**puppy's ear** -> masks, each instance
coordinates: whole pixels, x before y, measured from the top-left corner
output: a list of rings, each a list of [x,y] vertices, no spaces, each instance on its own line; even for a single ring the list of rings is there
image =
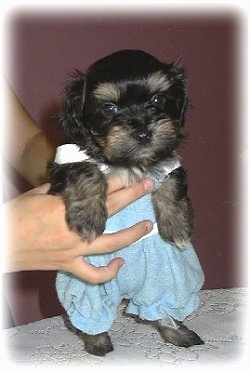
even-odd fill
[[[177,124],[181,127],[184,123],[184,119],[186,111],[188,104],[188,100],[186,80],[186,74],[183,68],[179,66],[179,61],[174,61],[170,66],[167,72],[168,77],[171,83],[171,87],[170,87],[168,92],[171,96],[175,103],[175,119]]]
[[[75,141],[75,140],[79,139],[79,135],[83,134],[83,111],[85,99],[86,81],[86,75],[81,72],[77,70],[71,75],[71,79],[66,83],[64,92],[65,96],[64,104],[60,113],[59,114],[59,119],[67,137]]]

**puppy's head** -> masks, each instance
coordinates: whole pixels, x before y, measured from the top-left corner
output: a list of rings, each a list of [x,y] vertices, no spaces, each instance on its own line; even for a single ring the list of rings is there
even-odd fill
[[[166,64],[162,63],[152,56],[142,51],[132,50],[123,50],[112,54],[98,61],[91,66],[85,75],[78,72],[66,87],[66,97],[64,107],[61,116],[61,121],[66,132],[72,141],[89,150],[92,155],[116,166],[138,166],[146,169],[171,155],[183,138],[182,130],[187,102],[187,96],[184,71],[175,64]]]

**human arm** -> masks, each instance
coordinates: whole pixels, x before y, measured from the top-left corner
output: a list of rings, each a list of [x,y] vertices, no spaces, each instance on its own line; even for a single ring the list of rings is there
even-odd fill
[[[45,134],[38,124],[36,123],[25,109],[15,94],[7,84],[5,84],[5,104],[7,108],[5,120],[7,124],[5,128],[5,139],[3,143],[4,151],[4,157],[19,173],[25,179],[33,186],[37,186],[44,182],[48,181],[48,162],[53,161],[55,154],[55,145]]]

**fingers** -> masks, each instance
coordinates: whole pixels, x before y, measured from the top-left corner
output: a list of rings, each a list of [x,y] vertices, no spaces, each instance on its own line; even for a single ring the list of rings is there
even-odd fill
[[[137,199],[148,193],[153,191],[154,187],[154,181],[151,179],[144,179],[133,186],[120,189],[117,191],[113,192],[107,196],[106,204],[109,216],[111,216],[119,211],[123,208],[131,203]],[[118,178],[112,185],[111,190],[115,184],[116,188],[120,182]]]
[[[99,253],[105,253],[120,249],[133,243],[152,230],[153,226],[152,221],[143,221],[129,228],[116,233],[105,234],[98,238],[91,244],[90,243],[89,248],[92,254]],[[83,257],[78,257],[76,265],[73,270],[70,270],[73,274],[93,284],[103,283],[110,280],[115,277],[120,269],[124,262],[122,258],[116,258],[111,261],[107,266],[97,267],[88,263],[81,258]]]
[[[117,275],[120,268],[123,264],[124,262],[122,258],[116,258],[111,261],[107,266],[97,267],[88,263],[80,258],[76,265],[72,273],[77,276],[93,284],[97,284],[105,282],[110,280],[116,276]]]
[[[108,191],[107,193],[108,195],[125,187],[124,186],[124,185],[121,178],[117,176],[110,176],[108,179]]]
[[[151,232],[153,225],[151,221],[147,220],[146,221],[142,221],[129,228],[123,230],[115,233],[110,233],[104,234],[96,239],[94,242],[89,245],[89,249],[93,254],[100,253],[105,253],[115,251],[125,247],[132,244],[138,240],[145,235]]]

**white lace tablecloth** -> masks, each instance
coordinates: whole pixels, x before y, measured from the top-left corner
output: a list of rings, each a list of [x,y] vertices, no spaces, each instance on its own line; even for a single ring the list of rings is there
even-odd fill
[[[204,341],[204,345],[187,348],[180,348],[169,344],[165,344],[156,330],[147,325],[136,323],[132,318],[122,315],[122,304],[119,316],[113,325],[110,334],[115,350],[104,357],[93,356],[85,352],[82,340],[66,326],[62,316],[57,316],[33,323],[12,328],[2,331],[5,352],[7,360],[11,367],[20,371],[20,367],[46,368],[51,367],[69,368],[72,372],[73,367],[80,367],[83,372],[90,368],[105,367],[119,369],[134,365],[140,367],[144,364],[150,367],[169,368],[173,366],[186,366],[196,367],[197,363],[203,366],[213,363],[221,367],[226,362],[228,367],[238,365],[245,359],[248,342],[246,333],[247,317],[247,290],[243,288],[206,290],[201,291],[201,303],[199,309],[184,322],[187,326],[197,332]]]

